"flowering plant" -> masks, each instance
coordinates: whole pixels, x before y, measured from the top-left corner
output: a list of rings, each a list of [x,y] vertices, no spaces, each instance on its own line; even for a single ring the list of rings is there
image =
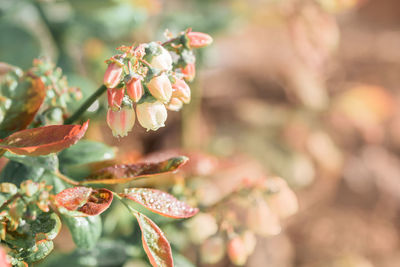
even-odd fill
[[[88,128],[89,120],[81,124],[74,124],[94,101],[107,90],[108,106],[107,122],[115,136],[125,136],[132,128],[135,118],[134,104],[139,123],[148,130],[156,130],[164,125],[167,115],[166,109],[177,111],[186,103],[190,103],[190,89],[186,82],[194,78],[194,55],[191,49],[202,47],[212,42],[211,36],[187,30],[174,37],[168,35],[170,39],[163,43],[154,42],[127,47],[123,46],[117,49],[123,53],[106,60],[108,67],[104,76],[104,84],[77,109],[73,115],[69,116],[70,103],[82,97],[79,89],[69,87],[60,69],[43,60],[35,60],[31,69],[25,72],[18,68],[4,63],[0,64],[0,147],[0,155],[8,160],[0,175],[0,242],[5,245],[8,256],[4,257],[1,249],[0,266],[27,266],[46,257],[53,249],[53,241],[60,231],[62,222],[68,226],[77,247],[92,248],[101,235],[101,223],[99,215],[109,208],[114,197],[120,200],[136,218],[141,228],[143,247],[152,266],[173,266],[171,246],[160,228],[133,203],[166,217],[179,219],[191,217],[199,211],[165,192],[150,188],[124,188],[120,194],[113,188],[97,188],[98,184],[112,185],[124,183],[140,178],[176,171],[189,159],[183,155],[150,161],[122,164],[115,160],[114,150],[101,143],[81,139]],[[78,179],[70,170],[88,163],[98,163],[99,167]]]

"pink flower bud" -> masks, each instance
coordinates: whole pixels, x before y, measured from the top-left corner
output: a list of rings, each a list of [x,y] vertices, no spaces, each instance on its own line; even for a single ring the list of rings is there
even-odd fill
[[[238,265],[243,265],[246,263],[248,255],[246,249],[245,245],[242,239],[238,236],[233,238],[228,242],[227,249],[227,253],[229,258],[233,264]]]
[[[193,81],[193,80],[195,76],[195,64],[193,63],[189,63],[183,68],[181,68],[181,70],[184,75],[184,79],[189,82]]]
[[[123,71],[123,67],[117,63],[114,62],[109,64],[104,75],[103,84],[108,88],[113,88],[117,86],[120,82]]]
[[[150,92],[154,97],[164,103],[165,103],[169,102],[172,95],[172,86],[170,80],[169,80],[167,75],[163,73],[163,74],[153,77],[147,85]]]
[[[144,91],[142,83],[140,77],[139,79],[135,78],[132,78],[126,85],[127,89],[127,93],[129,97],[130,97],[132,101],[137,102],[140,100],[144,93]]]
[[[166,49],[161,46],[159,46],[161,53],[152,57],[150,64],[153,68],[155,68],[163,70],[171,70],[172,68],[172,58],[170,54]]]
[[[111,129],[114,137],[123,137],[127,135],[129,131],[133,128],[135,121],[135,111],[131,108],[125,107],[120,110],[114,111],[112,109],[108,109],[107,118],[107,124]]]
[[[254,252],[256,245],[257,242],[255,234],[251,231],[247,230],[241,235],[241,238],[243,241],[246,251],[247,255],[251,255]]]
[[[167,111],[165,107],[161,102],[157,101],[151,103],[147,102],[140,104],[137,105],[136,110],[139,123],[145,128],[147,129],[147,131],[151,130],[155,131],[161,127],[162,127],[166,126],[164,124],[167,118]]]
[[[201,32],[188,32],[187,35],[189,39],[189,43],[190,47],[195,48],[201,48],[209,45],[213,42],[213,38],[209,35]]]
[[[183,103],[180,99],[173,97],[172,97],[170,101],[167,106],[167,110],[168,109],[172,111],[178,111],[182,108],[183,104]]]
[[[173,98],[177,98],[181,100],[183,103],[187,104],[190,102],[191,98],[191,92],[190,88],[186,83],[184,80],[176,78],[175,81],[175,82],[172,86],[173,90],[172,95]]]
[[[120,106],[121,106],[125,91],[124,88],[113,88],[107,90],[108,103],[109,107],[114,108],[120,108]]]
[[[7,267],[11,267],[11,265],[7,257],[7,255],[4,249],[2,248],[4,247],[0,247],[0,266]]]

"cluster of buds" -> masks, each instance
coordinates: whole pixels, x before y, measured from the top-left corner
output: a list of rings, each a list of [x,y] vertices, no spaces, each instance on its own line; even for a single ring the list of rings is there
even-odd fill
[[[136,116],[141,126],[149,130],[155,131],[164,126],[167,118],[167,110],[179,111],[183,105],[189,103],[191,98],[191,90],[187,83],[193,80],[195,75],[195,57],[192,48],[200,48],[211,44],[212,39],[209,35],[188,29],[175,37],[168,34],[169,40],[163,43],[155,42],[141,44],[128,47],[124,46],[116,48],[123,53],[115,55],[106,61],[108,67],[104,76],[104,84],[107,88],[108,100],[109,107],[107,117],[107,122],[112,131],[114,136],[126,136],[134,125]],[[136,113],[133,106],[136,105]]]
[[[53,187],[47,184],[43,181],[38,183],[31,180],[26,180],[21,183],[19,188],[15,185],[11,183],[0,183],[0,241],[8,245],[9,249],[8,253],[7,260],[13,266],[22,266],[27,267],[29,263],[36,261],[51,252],[53,245],[52,241],[57,235],[61,227],[61,221],[57,214],[51,211],[52,198],[51,191]],[[40,248],[46,247],[44,253]]]
[[[33,60],[33,67],[26,72],[27,76],[39,77],[42,81],[45,87],[46,93],[45,99],[34,121],[36,127],[53,124],[62,124],[68,112],[68,105],[74,101],[82,99],[82,93],[79,88],[69,86],[65,75],[63,75],[61,68],[55,67],[55,65],[48,60],[38,59]]]

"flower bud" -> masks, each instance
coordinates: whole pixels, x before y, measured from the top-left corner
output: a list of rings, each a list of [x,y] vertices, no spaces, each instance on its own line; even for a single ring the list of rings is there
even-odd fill
[[[215,264],[221,260],[225,255],[225,243],[222,237],[220,236],[213,236],[215,237],[211,237],[203,242],[200,249],[201,261],[206,264]]]
[[[227,253],[229,258],[233,264],[238,265],[240,266],[245,264],[248,256],[245,245],[242,239],[238,236],[236,236],[229,241],[227,247]]]
[[[157,101],[151,103],[147,102],[140,104],[137,105],[136,110],[138,118],[139,123],[145,128],[148,130],[152,130],[155,131],[161,127],[162,127],[166,126],[164,124],[167,118],[167,111],[165,107],[161,102]]]
[[[125,92],[124,88],[113,88],[107,90],[108,103],[109,107],[114,108],[120,108]]]
[[[172,68],[172,58],[170,54],[166,49],[161,46],[159,46],[159,51],[161,51],[162,52],[158,55],[154,55],[151,60],[150,65],[154,68],[160,69],[163,70],[171,70]]]
[[[249,255],[253,254],[254,251],[256,246],[256,242],[257,242],[255,234],[251,231],[247,230],[241,235],[241,238],[243,241],[246,251],[247,255]]]
[[[183,68],[181,68],[181,70],[184,75],[184,79],[189,82],[193,81],[193,80],[195,76],[195,64],[193,63],[189,63]]]
[[[7,257],[6,251],[5,251],[3,247],[0,247],[0,266],[7,267],[11,267],[11,265],[8,258]]]
[[[218,229],[218,225],[215,217],[208,213],[198,213],[196,216],[184,222],[184,224],[188,231],[188,235],[191,241],[196,244],[202,244],[207,239],[217,233]]]
[[[140,77],[139,79],[135,78],[132,78],[126,85],[127,89],[127,93],[129,97],[130,97],[132,101],[137,102],[140,100],[144,93],[144,91],[142,83]]]
[[[108,88],[115,88],[120,82],[123,71],[123,67],[117,63],[113,62],[108,65],[108,67],[105,72],[103,81],[104,85]]]
[[[163,74],[153,77],[147,85],[150,92],[154,97],[164,103],[166,103],[170,101],[172,94],[172,86],[170,80],[169,80],[167,75],[163,73]]]
[[[180,99],[183,103],[187,104],[190,102],[191,98],[191,91],[189,86],[188,86],[184,80],[176,78],[175,81],[175,82],[172,86],[173,91],[172,93],[172,97]]]
[[[182,108],[183,104],[183,102],[179,99],[174,97],[173,96],[167,106],[167,109],[173,111],[178,111]]]
[[[114,137],[123,137],[127,135],[129,131],[133,128],[135,121],[135,112],[132,108],[126,107],[124,107],[120,110],[115,111],[109,108],[108,110],[107,117],[107,124],[111,129]]]
[[[213,38],[209,35],[201,32],[190,32],[186,34],[189,39],[189,43],[190,47],[195,48],[201,48],[209,45],[213,42]]]

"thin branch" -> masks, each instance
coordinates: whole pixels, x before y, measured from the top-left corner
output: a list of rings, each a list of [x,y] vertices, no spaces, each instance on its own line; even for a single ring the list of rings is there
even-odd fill
[[[65,125],[74,123],[75,121],[79,119],[94,102],[107,90],[107,87],[104,85],[102,85],[89,97],[73,115],[66,119],[64,123]]]
[[[69,184],[77,186],[78,184],[79,186],[79,182],[73,180],[69,178],[57,171],[57,172],[54,173],[57,177]]]

